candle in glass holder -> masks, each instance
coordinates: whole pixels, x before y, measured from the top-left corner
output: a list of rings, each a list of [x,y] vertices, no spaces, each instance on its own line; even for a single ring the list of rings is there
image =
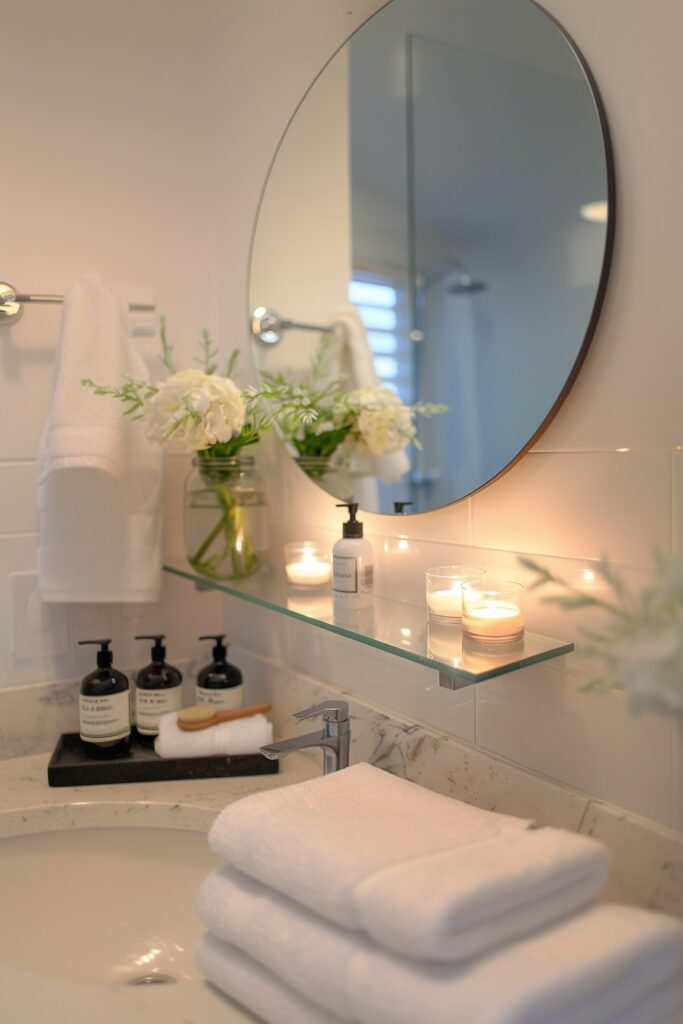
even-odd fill
[[[330,556],[328,552],[310,542],[294,542],[285,545],[285,570],[288,582],[296,586],[305,587],[318,587],[326,585],[330,581],[332,568]]]
[[[466,636],[481,642],[495,644],[519,639],[524,633],[523,586],[516,582],[486,579],[470,581],[464,584],[462,593],[463,607],[463,631]]]
[[[465,582],[478,579],[485,575],[486,570],[480,567],[461,565],[451,565],[438,567],[427,570],[425,574],[426,600],[431,620],[447,624],[458,623],[462,617],[462,587]]]

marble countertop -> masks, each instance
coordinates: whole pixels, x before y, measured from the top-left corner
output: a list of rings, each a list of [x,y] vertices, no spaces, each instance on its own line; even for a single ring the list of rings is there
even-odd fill
[[[296,783],[322,774],[320,759],[315,753],[294,753],[281,760],[279,773],[267,775],[69,787],[48,787],[47,768],[50,754],[42,754],[0,762],[0,837],[70,828],[125,827],[157,827],[187,829],[198,831],[207,830],[218,812],[230,802],[253,793]]]

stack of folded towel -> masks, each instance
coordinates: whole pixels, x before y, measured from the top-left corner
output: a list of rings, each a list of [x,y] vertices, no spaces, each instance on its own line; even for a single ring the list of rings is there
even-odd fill
[[[199,898],[199,915],[208,932],[196,953],[199,969],[213,984],[271,1024],[414,1024],[421,1020],[444,1024],[469,1020],[482,1024],[667,1024],[683,1004],[683,926],[672,919],[635,908],[593,904],[609,873],[604,847],[590,838],[554,829],[529,830],[530,822],[473,808],[361,764],[323,778],[250,797],[228,806],[218,817],[209,835],[212,848],[225,862],[204,881]]]

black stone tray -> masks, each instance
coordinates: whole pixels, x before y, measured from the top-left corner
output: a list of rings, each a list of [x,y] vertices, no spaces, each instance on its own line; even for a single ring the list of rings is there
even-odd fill
[[[129,754],[113,759],[93,759],[88,756],[77,733],[63,734],[58,741],[48,766],[48,783],[50,787],[96,785],[116,783],[127,783],[215,777],[245,776],[278,773],[279,761],[271,760],[260,754],[163,759],[157,756],[148,738],[143,738],[133,729]]]

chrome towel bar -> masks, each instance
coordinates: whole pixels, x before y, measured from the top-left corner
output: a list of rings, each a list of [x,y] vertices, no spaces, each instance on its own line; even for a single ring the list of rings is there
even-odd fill
[[[9,321],[14,323],[21,317],[24,304],[30,303],[47,304],[62,304],[64,297],[60,295],[34,294],[19,293],[12,285],[5,282],[0,282],[0,323]],[[147,312],[154,312],[156,306],[149,304],[129,304],[129,311],[138,313]]]
[[[280,341],[284,332],[291,329],[296,329],[326,333],[332,333],[334,329],[332,326],[323,326],[292,321],[284,319],[274,310],[259,306],[254,309],[251,316],[251,331],[254,337],[266,345],[274,345]]]

